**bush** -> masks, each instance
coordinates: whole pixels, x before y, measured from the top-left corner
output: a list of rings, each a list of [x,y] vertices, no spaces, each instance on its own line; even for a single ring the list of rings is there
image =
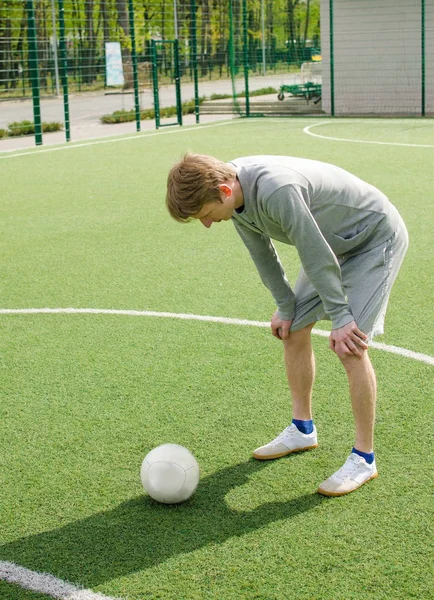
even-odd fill
[[[19,122],[13,122],[8,124],[8,135],[12,137],[22,136],[29,135],[34,135],[35,131],[35,127],[33,122],[26,120]],[[63,124],[58,122],[48,122],[50,123],[42,122],[42,132],[48,132],[59,131],[63,129]]]
[[[13,122],[8,124],[8,135],[12,137],[17,136],[34,134],[34,125],[31,121],[25,120],[20,122]]]
[[[251,91],[249,91],[249,96],[256,96],[272,94],[277,94],[278,90],[273,87],[265,87],[267,88],[262,88],[257,90]],[[242,92],[244,93],[239,94],[240,97],[244,97],[246,93]]]
[[[136,118],[135,113],[135,108],[129,111],[123,110],[115,111],[111,114],[104,115],[100,118],[102,123],[111,124],[135,121]],[[191,114],[195,112],[195,100],[191,100],[182,103],[182,115]],[[164,107],[160,109],[160,118],[166,118],[171,117],[177,114],[176,106],[169,107]],[[155,113],[154,109],[145,109],[140,112],[140,120],[155,119]],[[199,97],[199,105],[206,100],[206,96]]]
[[[232,96],[231,94],[221,94],[215,93],[210,96],[210,100],[229,99],[233,97]]]
[[[6,137],[7,137],[7,130],[3,129],[0,128],[0,139]]]
[[[104,123],[120,123],[132,121],[135,119],[135,110],[128,111],[124,110],[118,110],[111,114],[103,115],[100,120]]]
[[[274,87],[267,87],[252,91],[249,91],[249,97],[271,94],[279,93]],[[210,100],[228,99],[232,98],[232,94],[213,94],[210,96]],[[245,92],[243,91],[235,95],[238,98],[245,98]]]
[[[47,123],[43,122],[42,124],[42,128],[43,132],[52,132],[59,131],[63,130],[63,124],[59,122],[49,122]]]

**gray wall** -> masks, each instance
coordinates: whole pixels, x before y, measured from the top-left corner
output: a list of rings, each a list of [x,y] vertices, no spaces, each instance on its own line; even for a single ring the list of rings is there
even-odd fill
[[[422,104],[421,0],[333,0],[334,42],[334,101],[335,115],[420,115]],[[434,0],[425,0],[426,25],[425,29],[426,51],[425,56],[426,80],[425,109],[427,114],[434,114]],[[323,66],[322,85],[322,106],[324,111],[330,115],[331,109],[330,65],[330,21],[329,16],[330,0],[321,0],[321,29]]]

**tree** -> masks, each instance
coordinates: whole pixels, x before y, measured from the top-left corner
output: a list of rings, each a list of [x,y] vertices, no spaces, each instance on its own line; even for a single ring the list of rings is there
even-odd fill
[[[70,84],[94,84],[104,63],[106,41],[117,41],[121,42],[126,89],[133,86],[128,0],[64,0]],[[267,65],[274,67],[279,63],[287,67],[289,63],[299,63],[309,55],[307,46],[319,46],[319,0],[247,0],[248,57],[251,70],[262,70],[262,49],[265,44]],[[243,68],[243,0],[196,0],[196,33],[199,74],[203,77],[212,77],[212,71],[218,69],[218,76],[224,76],[229,69],[229,54],[230,16],[232,21],[234,57],[233,64],[237,72]],[[23,69],[27,72],[27,19],[24,0],[0,0],[0,89],[17,89]],[[151,38],[174,39],[174,0],[134,0],[134,16],[138,54],[143,53],[146,58],[139,62],[149,79]],[[40,78],[41,86],[53,86],[53,54],[49,39],[52,35],[51,0],[34,0],[37,23]],[[185,75],[192,74],[193,65],[190,60],[192,33],[191,0],[177,0],[179,47]],[[171,72],[171,59],[160,52],[159,63],[167,73]],[[265,38],[263,41],[262,10],[265,17]]]
[[[133,78],[130,43],[130,36],[129,17],[127,7],[127,0],[116,0],[116,6],[118,17],[118,24],[121,31],[121,41],[122,55],[124,70],[124,89],[133,88]]]
[[[25,69],[26,58],[24,55],[24,43],[26,34],[27,22],[27,16],[24,3],[17,0],[10,0],[6,2],[3,0],[0,4],[0,85],[7,89],[16,89],[19,80]]]

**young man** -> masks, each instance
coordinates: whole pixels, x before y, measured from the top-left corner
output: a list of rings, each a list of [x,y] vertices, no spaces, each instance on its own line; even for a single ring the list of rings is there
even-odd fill
[[[171,216],[181,222],[198,218],[207,229],[214,223],[232,219],[238,233],[248,249],[262,280],[274,297],[277,309],[271,320],[271,333],[283,342],[286,371],[292,399],[293,423],[271,442],[256,449],[252,455],[259,460],[273,459],[295,452],[317,447],[317,432],[312,420],[311,399],[315,373],[315,364],[311,341],[311,332],[316,320],[329,319],[333,325],[328,344],[339,358],[347,374],[355,424],[355,442],[351,453],[342,467],[319,486],[318,491],[327,496],[339,496],[351,492],[377,476],[373,447],[376,394],[376,379],[368,354],[368,342],[374,335],[382,333],[388,298],[408,245],[407,231],[398,211],[378,189],[336,166],[312,160],[278,156],[255,156],[237,159],[227,163],[206,155],[188,154],[169,171],[166,202]],[[302,268],[293,290],[289,285],[271,239],[295,246],[301,260]]]

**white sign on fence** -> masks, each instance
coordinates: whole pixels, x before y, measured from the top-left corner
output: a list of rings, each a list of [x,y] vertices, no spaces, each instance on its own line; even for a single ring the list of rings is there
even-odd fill
[[[122,60],[121,47],[119,42],[105,42],[106,62],[106,86],[116,86],[124,84],[124,78]]]

